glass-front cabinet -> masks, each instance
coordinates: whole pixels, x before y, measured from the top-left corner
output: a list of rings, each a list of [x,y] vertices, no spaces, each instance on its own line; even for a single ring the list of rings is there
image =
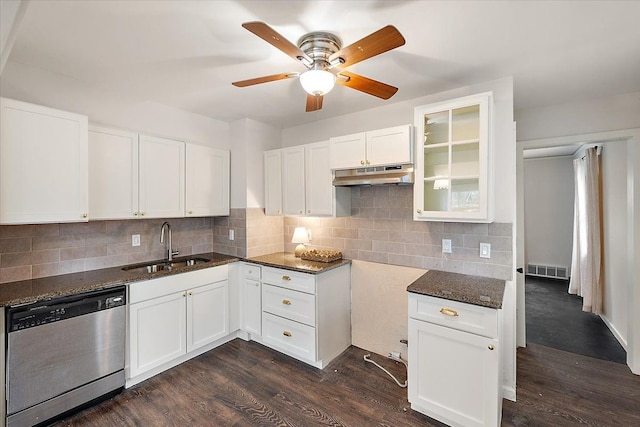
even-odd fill
[[[415,109],[416,147],[416,176],[414,188],[414,220],[456,221],[467,222],[489,222],[493,221],[491,205],[489,159],[490,147],[492,94],[489,92],[444,102],[417,107]]]

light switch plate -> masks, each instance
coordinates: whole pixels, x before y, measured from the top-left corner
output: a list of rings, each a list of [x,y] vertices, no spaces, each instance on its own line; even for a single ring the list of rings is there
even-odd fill
[[[489,243],[480,243],[480,255],[479,253],[480,258],[490,258],[491,246]]]
[[[234,229],[229,229],[229,240],[232,241],[235,239],[235,234]]]
[[[133,247],[140,246],[140,234],[136,234],[132,235],[132,245]]]
[[[452,244],[451,239],[442,239],[442,253],[452,253]]]

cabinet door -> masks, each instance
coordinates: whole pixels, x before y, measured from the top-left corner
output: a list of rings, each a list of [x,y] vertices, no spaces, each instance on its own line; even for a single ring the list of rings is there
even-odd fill
[[[355,134],[330,138],[330,169],[345,169],[359,167],[366,165],[365,133]]]
[[[332,183],[332,175],[329,163],[330,157],[329,141],[318,143],[305,145],[305,160],[306,212],[307,215],[316,216],[333,216],[335,212],[334,206],[335,194],[335,189]]]
[[[92,220],[103,219],[129,219],[138,217],[138,135],[134,133],[95,127],[90,127],[89,132],[89,216]]]
[[[186,209],[185,216],[200,216],[229,215],[229,188],[230,160],[229,151],[190,144],[186,144]]]
[[[0,102],[0,173],[0,223],[9,224],[59,222],[80,222],[88,220],[88,121],[86,116],[53,109],[4,98]]]
[[[224,337],[229,334],[229,319],[228,280],[218,282],[200,287],[188,291],[187,304],[187,352],[194,350],[216,340]]]
[[[413,409],[450,425],[469,426],[497,426],[499,422],[499,357],[500,349],[496,340],[409,318],[409,362],[408,397]]]
[[[491,222],[493,218],[492,199],[491,195],[492,185],[489,167],[490,139],[490,123],[491,93],[486,93],[441,103],[415,108],[416,142],[416,178],[414,188],[414,220],[464,221],[469,222]]]
[[[262,335],[261,320],[261,313],[262,309],[261,300],[261,285],[259,281],[246,278],[242,279],[243,296],[242,297],[243,323],[242,330],[258,335]]]
[[[401,126],[371,131],[366,133],[366,162],[368,166],[412,163],[412,134],[410,125]]]
[[[285,215],[305,215],[305,173],[304,168],[305,164],[304,157],[305,151],[303,146],[288,148],[283,150],[283,210]]]
[[[282,215],[283,200],[282,193],[282,150],[272,150],[264,153],[265,183],[265,215]]]
[[[186,292],[179,292],[165,296],[129,305],[130,344],[129,377],[132,378],[140,374],[172,360],[186,353]]]
[[[159,218],[184,217],[185,209],[185,143],[162,138],[140,135],[139,144],[139,199],[140,215],[146,218]]]

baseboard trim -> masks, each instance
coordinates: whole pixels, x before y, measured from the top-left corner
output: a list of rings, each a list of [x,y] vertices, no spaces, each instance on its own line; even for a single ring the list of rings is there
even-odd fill
[[[503,398],[511,401],[516,402],[516,389],[513,387],[507,386],[503,386]]]
[[[627,353],[628,350],[627,347],[627,341],[623,338],[619,332],[606,316],[600,315],[600,317],[611,332]]]

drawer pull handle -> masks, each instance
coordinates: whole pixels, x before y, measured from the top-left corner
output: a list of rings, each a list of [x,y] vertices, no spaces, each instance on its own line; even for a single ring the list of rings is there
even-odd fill
[[[457,311],[452,309],[446,308],[441,308],[440,313],[450,316],[458,316],[458,315]]]
[[[291,281],[291,277],[286,275],[284,276],[282,276],[282,280],[285,281]]]
[[[289,337],[293,336],[292,335],[290,331],[283,331],[283,335]]]
[[[291,305],[291,301],[290,300],[286,300],[286,299],[282,301],[282,304],[287,305]]]
[[[488,348],[490,350],[494,350],[494,346],[493,345],[489,345]]]

